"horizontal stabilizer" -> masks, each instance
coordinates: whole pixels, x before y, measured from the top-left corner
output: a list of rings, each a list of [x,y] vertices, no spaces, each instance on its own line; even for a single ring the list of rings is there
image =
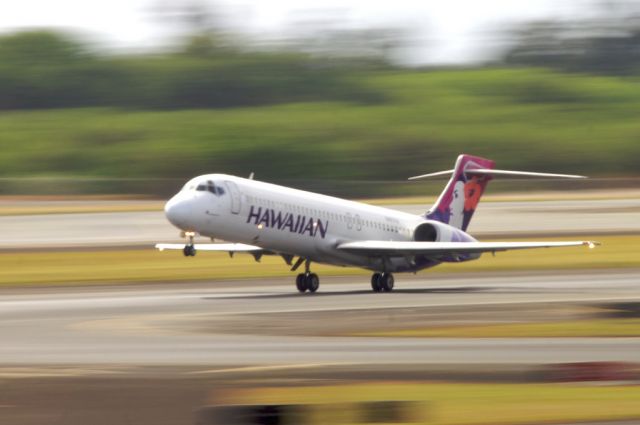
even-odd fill
[[[452,173],[456,170],[452,169],[450,170],[446,170],[427,174],[410,177],[409,176],[408,180],[417,180],[431,178],[431,177],[448,176],[452,174]]]
[[[500,176],[523,177],[550,178],[558,178],[581,179],[587,178],[587,176],[563,174],[519,171],[490,169],[471,169],[471,168],[464,171],[465,175],[481,175]],[[443,171],[410,177],[408,180],[419,180],[433,177],[449,175],[453,173],[456,170],[447,170]]]
[[[598,242],[588,241],[544,242],[418,242],[386,241],[362,241],[358,242],[349,242],[339,245],[338,249],[350,252],[363,254],[389,256],[418,255],[441,255],[466,254],[526,249],[560,247],[585,246],[592,248],[599,244]]]
[[[194,244],[194,248],[199,251],[207,251],[230,252],[245,252],[254,253],[264,251],[264,249],[260,247],[251,245],[236,243],[216,243],[214,244]],[[178,244],[160,243],[155,245],[155,248],[161,251],[166,250],[183,250],[186,244]]]

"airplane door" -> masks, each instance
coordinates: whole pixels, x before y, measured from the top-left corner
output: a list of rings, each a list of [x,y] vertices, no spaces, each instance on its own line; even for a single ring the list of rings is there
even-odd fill
[[[229,181],[224,181],[228,189],[230,194],[231,204],[231,213],[236,214],[240,214],[241,204],[241,195],[238,187],[235,182]]]
[[[362,219],[357,213],[355,216],[355,222],[357,231],[361,231],[362,229],[363,220]]]

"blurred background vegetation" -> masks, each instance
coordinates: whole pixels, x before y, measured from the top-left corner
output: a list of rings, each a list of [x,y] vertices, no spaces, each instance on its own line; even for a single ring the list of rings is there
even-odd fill
[[[450,168],[457,154],[463,152],[490,157],[506,168],[585,174],[597,177],[637,177],[640,172],[640,24],[639,18],[602,15],[588,20],[533,22],[503,32],[509,46],[481,65],[458,67],[407,67],[394,59],[402,45],[403,32],[387,28],[352,30],[337,30],[283,44],[258,45],[206,24],[206,10],[188,35],[160,52],[117,52],[100,49],[82,38],[62,31],[36,30],[0,35],[0,193],[74,194],[101,193],[164,195],[174,192],[186,179],[198,174],[217,172],[244,175],[255,172],[259,179],[348,196],[381,196],[399,192],[394,183],[416,174]]]

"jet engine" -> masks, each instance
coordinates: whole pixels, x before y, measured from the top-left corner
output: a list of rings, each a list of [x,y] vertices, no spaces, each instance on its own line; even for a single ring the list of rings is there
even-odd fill
[[[428,220],[422,223],[421,223],[414,229],[413,236],[414,241],[425,242],[475,242],[476,240],[466,232],[454,227],[437,221]]]

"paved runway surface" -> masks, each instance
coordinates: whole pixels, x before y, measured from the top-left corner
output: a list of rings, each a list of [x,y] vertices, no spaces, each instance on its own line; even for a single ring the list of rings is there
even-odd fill
[[[618,338],[430,339],[279,335],[271,334],[259,325],[275,314],[287,313],[289,320],[305,319],[338,320],[346,310],[368,316],[375,330],[375,322],[388,320],[390,311],[452,307],[466,309],[471,313],[480,308],[498,309],[502,306],[561,303],[595,303],[605,301],[640,301],[640,270],[527,275],[502,274],[479,276],[441,275],[397,276],[396,291],[389,294],[370,293],[366,278],[325,278],[318,294],[296,294],[293,283],[277,280],[98,288],[4,290],[0,295],[0,365],[20,364],[75,365],[197,365],[222,366],[343,363],[372,364],[500,363],[525,364],[583,361],[640,361],[640,338]],[[255,317],[256,328],[239,334],[224,327],[224,318]]]
[[[31,248],[53,248],[74,246],[151,245],[159,241],[170,242],[181,242],[178,230],[168,223],[162,211],[152,212],[128,212],[10,216],[0,216],[0,249]],[[482,203],[469,228],[470,233],[481,237],[485,235],[499,236],[542,234],[556,235],[573,234],[595,235],[610,232],[640,233],[640,221],[638,217],[640,210],[640,199],[615,200],[518,202],[504,202]],[[429,207],[425,205],[392,205],[387,207],[422,215]]]

